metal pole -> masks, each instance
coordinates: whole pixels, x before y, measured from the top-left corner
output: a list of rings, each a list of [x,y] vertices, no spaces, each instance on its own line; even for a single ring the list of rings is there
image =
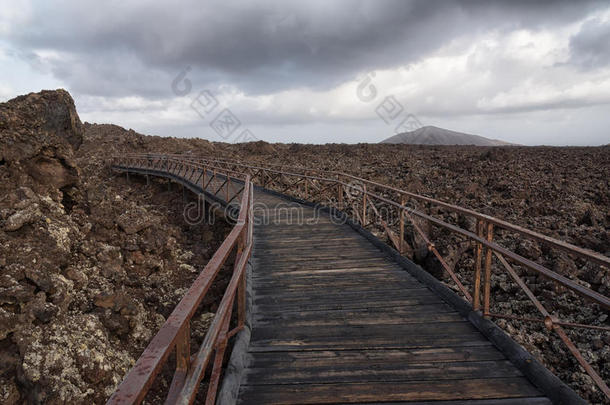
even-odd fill
[[[400,241],[399,246],[401,256],[404,252],[404,209],[400,207],[399,211],[400,219]],[[405,202],[404,196],[402,194],[401,196],[401,206],[404,206]]]
[[[238,327],[243,327],[245,323],[246,315],[246,272],[243,272],[239,281],[238,288]],[[236,260],[236,266],[239,261],[239,258],[243,253],[244,246],[246,242],[247,235],[249,231],[247,224],[243,229],[238,241]],[[242,207],[242,209],[247,209],[247,207]],[[248,217],[246,215],[246,221],[248,221]]]
[[[480,308],[480,295],[481,273],[482,244],[477,242],[476,246],[475,269],[474,273],[473,298],[473,310],[477,312]],[[482,236],[483,230],[483,222],[477,219],[476,230],[478,236]]]
[[[338,201],[339,207],[337,208],[342,209],[343,207],[343,186],[344,185],[340,184],[338,186]]]
[[[490,311],[490,296],[491,274],[492,254],[492,250],[488,247],[486,248],[485,267],[484,294],[483,305],[484,305],[483,312],[484,316],[488,315]],[[493,238],[493,223],[487,223],[487,241],[491,242]]]
[[[366,225],[366,206],[367,202],[366,195],[366,185],[363,185],[362,189],[363,193],[363,200],[362,205],[363,203],[362,210],[362,226],[365,227]]]

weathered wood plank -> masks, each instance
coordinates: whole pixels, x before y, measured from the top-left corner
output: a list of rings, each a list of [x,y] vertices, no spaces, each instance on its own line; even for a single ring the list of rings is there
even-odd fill
[[[375,362],[382,361],[386,364],[398,364],[406,367],[410,364],[427,363],[444,363],[474,361],[482,361],[505,360],[504,356],[493,346],[460,347],[441,347],[418,349],[394,349],[360,350],[293,351],[283,352],[252,353],[248,354],[250,366],[256,368],[282,368],[287,364],[295,368],[302,368],[328,366],[359,366],[366,365],[368,361]]]
[[[327,302],[301,302],[289,304],[279,305],[271,303],[266,305],[256,304],[254,310],[263,312],[280,311],[292,312],[296,311],[300,312],[311,311],[349,310],[352,309],[375,308],[386,308],[390,310],[397,307],[402,307],[422,305],[433,304],[427,297],[415,297],[411,296],[407,298],[390,298],[379,301],[363,301]]]
[[[380,300],[396,298],[407,298],[416,297],[421,298],[428,297],[431,302],[438,302],[436,296],[429,290],[425,288],[413,286],[410,288],[399,286],[393,288],[386,286],[380,286],[375,289],[360,289],[343,291],[339,291],[331,288],[327,289],[320,288],[312,292],[298,290],[282,289],[277,288],[277,294],[269,293],[269,290],[264,290],[259,293],[257,292],[254,300],[255,304],[284,303],[288,304],[293,303],[306,302],[309,300],[319,303],[328,302],[341,302],[363,300]]]
[[[461,347],[487,345],[491,345],[490,342],[481,336],[473,335],[457,335],[435,336],[426,335],[406,336],[359,336],[348,339],[344,336],[312,338],[305,339],[289,338],[282,339],[276,338],[271,339],[251,340],[250,352],[285,351],[322,350],[339,349],[344,350],[353,349],[364,350],[368,349],[391,348],[399,349],[410,348]]]
[[[382,324],[372,325],[321,326],[309,327],[267,327],[261,326],[256,328],[252,333],[251,340],[255,341],[269,339],[284,339],[291,338],[297,340],[311,339],[309,340],[322,339],[328,337],[343,337],[347,339],[370,337],[392,337],[397,339],[401,336],[415,337],[416,336],[439,336],[450,335],[479,334],[470,322],[462,320],[460,321],[432,323],[434,322],[423,322],[416,325],[409,324],[405,325],[386,325]]]
[[[294,313],[271,315],[257,315],[254,319],[254,323],[255,327],[263,327],[272,325],[276,327],[296,327],[305,326],[309,327],[324,326],[330,326],[334,327],[351,325],[357,326],[381,324],[386,325],[415,324],[429,322],[453,322],[462,320],[461,316],[453,312],[438,313],[429,311],[424,313],[419,312],[415,313],[397,312],[390,311],[386,310],[366,311],[339,311],[327,312],[322,316],[318,313],[314,312],[302,313],[298,312]]]
[[[407,402],[392,402],[392,405],[552,405],[552,402],[548,399],[544,397],[530,397],[526,398],[522,397],[523,398],[508,398],[500,399],[478,400],[467,400],[445,401],[429,401],[421,402],[423,401]],[[376,405],[387,404],[387,402],[369,402],[365,403],[361,403],[358,405]]]
[[[512,378],[451,380],[437,381],[387,382],[340,384],[295,384],[246,386],[242,387],[239,404],[314,404],[339,402],[352,403],[367,401],[379,401],[380,397],[387,401],[455,400],[468,399],[492,399],[500,397],[530,397],[540,395],[539,391],[532,386],[527,380],[521,377]]]
[[[244,385],[306,384],[325,383],[347,383],[425,381],[434,381],[483,378],[519,377],[523,375],[508,360],[470,362],[436,363],[411,363],[407,364],[387,363],[384,358],[376,361],[370,360],[358,365],[328,365],[307,367],[288,365],[277,367],[270,374],[267,367],[249,367],[245,375]]]
[[[387,306],[381,303],[382,306],[376,307],[369,307],[350,309],[312,310],[313,309],[306,309],[302,311],[289,311],[281,308],[253,314],[253,320],[256,321],[280,322],[283,320],[298,320],[306,322],[310,320],[327,319],[327,320],[340,319],[350,319],[369,316],[373,317],[379,314],[397,315],[404,316],[406,320],[415,315],[445,314],[449,313],[458,316],[454,309],[443,303],[424,304],[413,306],[402,306],[398,308],[391,306]]]
[[[350,263],[344,262],[334,263],[327,261],[311,262],[289,265],[284,265],[280,264],[272,266],[268,265],[261,267],[261,271],[257,271],[257,278],[264,277],[273,277],[281,275],[289,276],[290,275],[305,275],[308,273],[314,276],[324,274],[329,274],[335,272],[346,273],[350,272],[369,273],[375,272],[379,270],[383,270],[389,273],[401,271],[390,266],[388,269],[383,268],[385,265],[383,260],[375,259],[362,260],[357,263]]]

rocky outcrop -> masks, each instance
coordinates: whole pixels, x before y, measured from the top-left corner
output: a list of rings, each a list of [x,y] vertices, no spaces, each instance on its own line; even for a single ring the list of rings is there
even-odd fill
[[[87,136],[86,131],[98,127],[81,124],[70,95],[61,89],[21,96],[0,105],[0,402],[4,404],[34,403],[75,404],[104,403],[203,267],[225,235],[226,225],[220,221],[213,226],[187,227],[182,220],[182,194],[169,192],[165,184],[138,182],[115,177],[106,167],[106,159],[127,144],[141,149],[144,136],[112,126],[100,126],[115,131],[116,138],[109,134],[107,142],[94,131]],[[206,298],[203,314],[214,311],[225,284],[222,280]],[[209,323],[203,315],[198,315],[196,338],[201,341]],[[216,236],[202,242],[208,233]]]
[[[58,189],[76,184],[78,177],[78,171],[74,162],[74,151],[79,148],[83,140],[83,127],[77,113],[71,96],[64,89],[55,91],[44,91],[21,96],[0,104],[0,160],[10,173],[19,179],[22,185],[34,183],[37,189],[41,186],[50,186]]]

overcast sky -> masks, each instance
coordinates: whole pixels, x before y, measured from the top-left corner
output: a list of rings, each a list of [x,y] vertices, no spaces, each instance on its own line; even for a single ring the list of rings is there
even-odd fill
[[[113,123],[151,135],[201,137],[215,141],[264,140],[272,142],[377,142],[399,131],[419,125],[433,125],[522,144],[595,145],[610,143],[610,1],[353,1],[205,1],[159,2],[155,5],[144,1],[26,1],[0,0],[0,101],[41,89],[65,88],[73,95],[82,121]]]

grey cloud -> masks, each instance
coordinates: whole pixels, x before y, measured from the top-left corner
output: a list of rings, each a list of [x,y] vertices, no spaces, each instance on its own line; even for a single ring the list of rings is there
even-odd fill
[[[599,6],[603,2],[529,2],[447,1],[443,2],[386,0],[382,1],[323,1],[301,2],[268,1],[249,3],[239,3],[223,1],[202,3],[198,0],[179,3],[161,3],[136,6],[130,4],[106,6],[102,3],[66,2],[62,8],[44,2],[35,8],[36,13],[29,27],[14,34],[11,42],[26,50],[52,49],[68,56],[48,62],[53,73],[79,92],[94,95],[140,95],[150,97],[169,96],[169,84],[174,76],[187,65],[193,66],[193,83],[208,87],[224,83],[232,84],[250,93],[265,93],[302,86],[324,89],[360,72],[413,62],[458,36],[471,34],[492,28],[502,31],[522,27],[552,26],[575,20]]]
[[[584,23],[580,31],[570,39],[570,62],[585,69],[589,69],[610,66],[610,21],[604,22],[598,19],[593,19]]]

